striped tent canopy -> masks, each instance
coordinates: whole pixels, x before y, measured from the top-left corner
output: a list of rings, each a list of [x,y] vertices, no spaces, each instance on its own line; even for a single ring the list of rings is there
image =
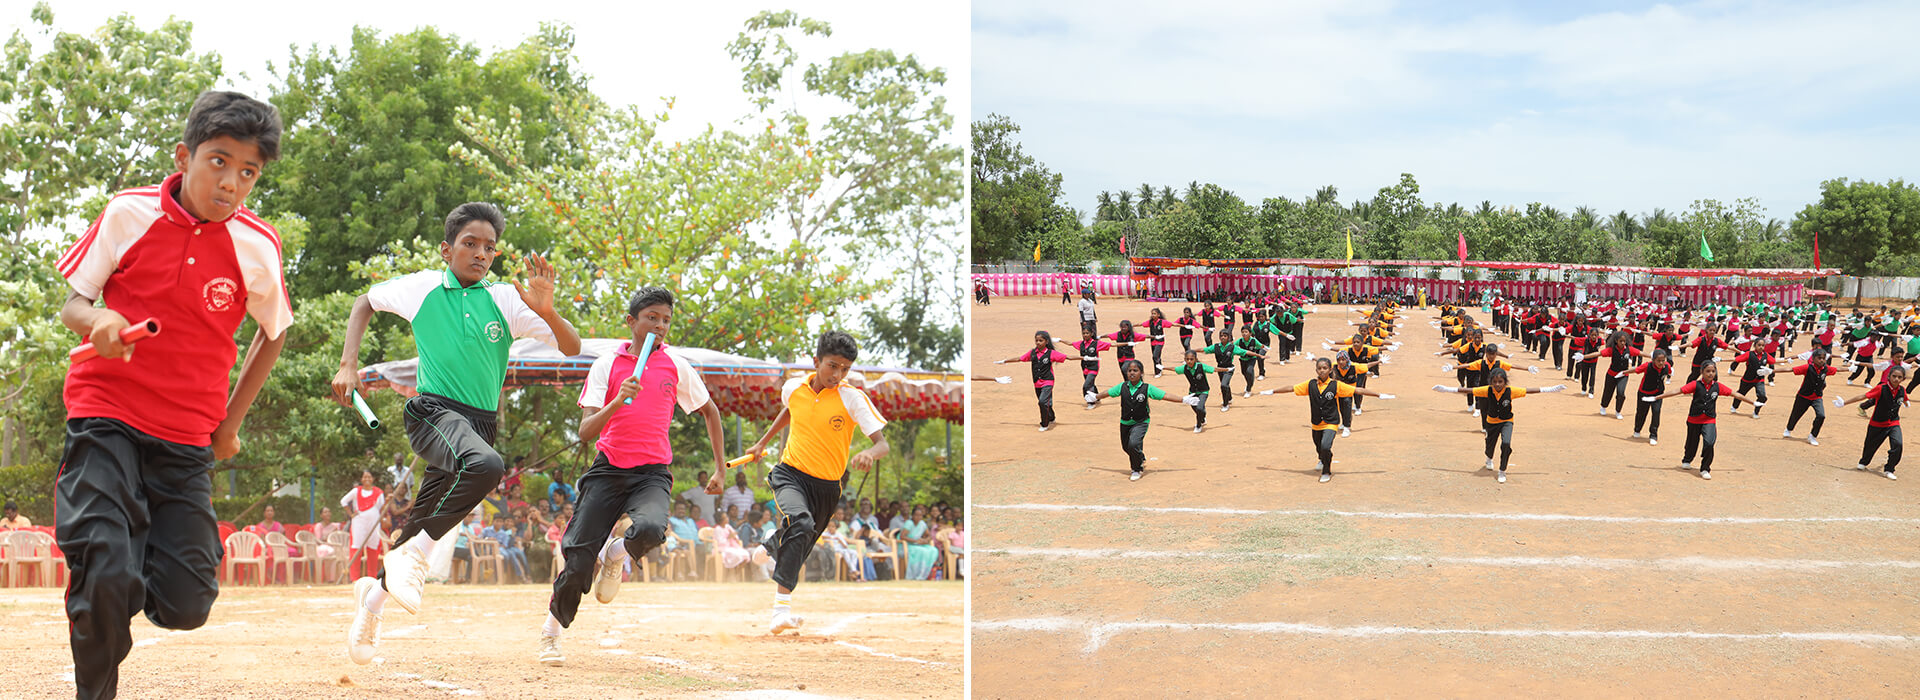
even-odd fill
[[[685,360],[700,373],[721,413],[766,421],[775,418],[781,409],[779,392],[787,379],[802,376],[813,369],[811,364],[783,364],[705,349],[670,346],[665,351]],[[908,368],[856,366],[846,381],[865,390],[888,420],[942,419],[958,424],[964,422],[965,379],[957,374]],[[505,389],[532,386],[582,386],[595,358],[615,351],[627,339],[583,339],[580,354],[569,357],[533,339],[519,339],[511,347]],[[405,396],[416,395],[418,359],[373,364],[359,371],[369,390],[391,389]]]

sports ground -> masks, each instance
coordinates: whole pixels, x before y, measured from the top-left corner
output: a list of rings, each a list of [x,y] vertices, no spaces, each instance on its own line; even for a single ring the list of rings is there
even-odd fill
[[[1194,434],[1190,408],[1154,401],[1145,478],[1130,482],[1113,400],[1090,412],[1080,407],[1078,364],[1055,365],[1062,382],[1056,427],[1042,434],[1026,363],[991,364],[1031,348],[1034,330],[1077,341],[1076,314],[1056,297],[1001,298],[972,310],[973,375],[1013,377],[1013,384],[973,383],[973,687],[975,697],[1057,696],[1115,690],[1156,695],[1577,696],[1920,697],[1920,469],[1901,482],[1854,469],[1867,421],[1832,405],[1819,447],[1806,444],[1807,417],[1789,441],[1780,436],[1798,377],[1782,377],[1759,420],[1720,409],[1718,453],[1711,482],[1680,468],[1685,404],[1668,399],[1659,445],[1632,438],[1632,421],[1597,415],[1598,400],[1569,392],[1516,400],[1515,451],[1506,484],[1483,469],[1482,437],[1461,396],[1430,391],[1455,379],[1440,368],[1433,310],[1407,310],[1395,339],[1407,343],[1368,388],[1399,398],[1367,401],[1350,437],[1336,440],[1332,482],[1318,482],[1305,397],[1254,395],[1221,415],[1214,397],[1206,433]],[[1122,316],[1140,323],[1156,305],[1171,319],[1187,304],[1101,300],[1101,331],[1110,333]],[[1311,352],[1357,315],[1348,306],[1321,305],[1305,324]],[[1515,384],[1529,388],[1571,381],[1503,336],[1488,335],[1541,374],[1514,373]],[[1313,376],[1311,363],[1298,359],[1283,367],[1272,361],[1256,390],[1290,386]],[[1149,380],[1175,397],[1186,393],[1186,378],[1172,374]],[[1100,386],[1119,381],[1118,364],[1104,353]],[[1831,380],[1827,396],[1859,394],[1841,375]]]
[[[589,598],[562,642],[566,664],[552,669],[536,662],[537,640],[550,588],[543,585],[495,586],[429,585],[420,616],[389,606],[376,662],[358,667],[343,652],[351,605],[347,586],[226,587],[204,627],[187,632],[157,629],[140,616],[133,621],[134,648],[121,668],[120,695],[126,698],[377,698],[404,697],[577,698],[959,698],[963,672],[963,587],[950,581],[892,583],[803,585],[796,593],[797,608],[808,618],[800,633],[769,637],[765,625],[772,584],[683,583],[626,585],[613,603],[602,606]],[[55,588],[0,588],[0,626],[7,630],[7,643],[0,646],[0,668],[6,668],[5,697],[71,697],[74,689],[61,591]]]

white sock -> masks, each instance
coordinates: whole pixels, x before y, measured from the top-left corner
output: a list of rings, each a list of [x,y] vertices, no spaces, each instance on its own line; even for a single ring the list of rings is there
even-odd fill
[[[423,560],[430,558],[434,547],[437,543],[423,531],[414,537],[410,545],[414,547],[420,554]]]
[[[562,634],[563,628],[561,624],[550,611],[542,627],[542,635],[557,637]]]
[[[791,593],[776,593],[775,598],[774,611],[775,615],[791,613]]]
[[[603,548],[599,558],[606,562],[617,562],[627,557],[627,553],[624,547],[625,537],[612,537]]]
[[[389,594],[383,586],[378,586],[369,593],[367,597],[363,602],[363,607],[370,612],[377,614],[381,613],[385,602]]]

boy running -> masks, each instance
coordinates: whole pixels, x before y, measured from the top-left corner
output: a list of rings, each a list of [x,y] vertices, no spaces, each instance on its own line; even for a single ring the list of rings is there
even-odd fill
[[[349,393],[362,391],[358,371],[359,346],[374,311],[391,312],[409,320],[419,355],[419,395],[405,402],[406,435],[413,451],[429,464],[417,495],[379,578],[363,577],[354,582],[355,617],[348,634],[349,657],[361,665],[373,660],[384,603],[390,597],[408,612],[418,614],[433,543],[459,524],[500,483],[506,464],[492,446],[510,346],[515,338],[532,337],[571,356],[581,349],[576,330],[554,308],[554,267],[537,254],[528,258],[529,279],[509,287],[485,280],[505,226],[504,216],[490,203],[466,203],[454,209],[445,219],[445,238],[440,247],[446,269],[425,270],[376,284],[356,300],[348,320],[340,369],[330,383],[336,402],[349,406]]]
[[[780,430],[790,428],[780,463],[769,471],[767,479],[774,492],[774,508],[780,525],[762,545],[776,562],[772,577],[777,587],[769,633],[776,634],[801,627],[804,618],[791,612],[791,594],[797,583],[822,526],[830,520],[840,496],[842,478],[848,465],[866,472],[891,450],[882,430],[887,422],[862,391],[843,382],[858,354],[857,344],[849,334],[830,330],[819,338],[814,359],[816,371],[788,381],[782,391],[783,409],[765,434],[747,451],[757,459]],[[867,449],[847,457],[855,429],[874,443]]]
[[[238,430],[279,355],[293,317],[284,283],[278,233],[243,205],[265,164],[277,158],[282,125],[275,108],[235,92],[206,92],[196,98],[173,156],[177,171],[157,185],[120,192],[111,199],[96,222],[57,262],[72,290],[59,315],[65,326],[94,344],[99,358],[71,366],[65,380],[66,438],[56,489],[56,538],[70,571],[65,600],[77,698],[116,696],[119,666],[132,648],[129,620],[142,611],[156,627],[185,630],[202,626],[219,591],[216,577],[223,553],[211,500],[210,472],[214,460],[232,458],[241,448]],[[259,324],[230,396],[228,380],[237,352],[234,334],[248,315]],[[167,331],[135,346],[120,342],[131,318],[159,320]]]
[[[674,456],[669,436],[675,405],[688,414],[697,413],[705,420],[714,462],[713,475],[705,486],[707,493],[717,492],[725,481],[726,461],[723,456],[721,417],[699,373],[683,358],[666,352],[674,305],[673,293],[660,287],[645,287],[632,296],[625,322],[632,340],[594,361],[578,402],[582,409],[579,437],[596,445],[596,459],[578,481],[579,499],[574,516],[560,542],[565,568],[554,580],[548,616],[542,628],[539,655],[541,663],[555,667],[565,662],[557,643],[564,628],[571,626],[583,595],[591,588],[600,603],[610,603],[616,597],[628,557],[638,562],[665,541],[672,494]],[[647,358],[635,355],[650,333],[657,341]],[[612,529],[623,516],[629,521],[621,535],[612,537]]]

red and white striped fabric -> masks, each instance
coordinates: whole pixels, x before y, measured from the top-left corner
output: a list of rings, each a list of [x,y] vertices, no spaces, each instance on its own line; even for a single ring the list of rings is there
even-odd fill
[[[1151,295],[1192,297],[1214,293],[1269,293],[1277,287],[1310,293],[1315,284],[1340,289],[1343,296],[1370,296],[1411,285],[1428,290],[1431,296],[1442,299],[1455,298],[1466,289],[1475,294],[1490,287],[1509,297],[1571,298],[1577,285],[1569,283],[1536,281],[1487,281],[1465,282],[1382,277],[1349,277],[1326,275],[1259,275],[1229,274],[1183,274],[1151,276],[1141,283]],[[1671,294],[1693,305],[1713,303],[1739,303],[1755,298],[1777,304],[1797,304],[1805,297],[1805,288],[1798,284],[1760,286],[1591,284],[1586,285],[1589,298],[1643,299],[1663,303]],[[1077,290],[1082,283],[1091,283],[1097,294],[1104,296],[1127,296],[1133,292],[1136,282],[1126,275],[1091,275],[1067,273],[1020,273],[1012,274],[973,274],[973,281],[986,284],[998,296],[1048,296],[1060,293],[1064,282]]]

